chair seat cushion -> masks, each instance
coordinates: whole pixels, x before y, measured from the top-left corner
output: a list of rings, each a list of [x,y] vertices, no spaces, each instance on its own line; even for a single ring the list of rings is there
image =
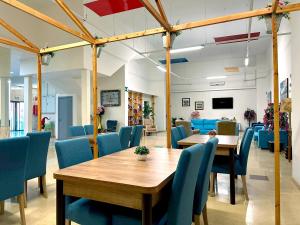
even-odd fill
[[[111,225],[111,216],[110,209],[111,211],[110,205],[108,205],[104,203],[97,202],[86,199],[80,199],[68,205],[66,213],[66,218],[72,221],[82,225]]]
[[[142,213],[140,210],[136,210],[122,207],[118,207],[114,209],[112,217],[112,225],[142,225]],[[167,223],[167,207],[165,206],[155,206],[153,210],[153,220],[152,224],[155,225],[166,225]]]

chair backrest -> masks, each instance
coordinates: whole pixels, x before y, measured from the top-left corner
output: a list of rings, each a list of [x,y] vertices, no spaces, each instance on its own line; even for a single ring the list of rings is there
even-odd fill
[[[79,139],[74,139],[61,141],[57,141],[55,144],[58,161],[59,167],[61,169],[74,165],[88,161],[93,159],[92,151],[91,150],[89,140],[86,138],[77,138]]]
[[[107,126],[107,132],[116,132],[117,126],[118,121],[116,120],[107,120],[107,124],[106,122]]]
[[[147,126],[153,126],[153,120],[151,119],[144,119],[144,125]]]
[[[205,151],[202,162],[199,161],[200,165],[197,182],[195,191],[194,202],[194,209],[193,207],[194,214],[200,215],[207,201],[208,197],[209,180],[213,162],[218,143],[219,140],[216,138],[212,138],[206,143],[205,147]]]
[[[85,134],[88,135],[92,135],[94,132],[94,126],[92,125],[85,125],[84,128]]]
[[[27,153],[28,151],[29,137],[15,137],[17,138],[1,139],[0,142],[0,201],[19,195],[24,192],[25,172]]]
[[[185,129],[183,125],[179,125],[178,127],[177,125],[177,128],[181,137],[181,139],[183,139],[187,137],[187,135]]]
[[[217,131],[218,135],[232,135],[232,136],[236,135],[236,129],[237,125],[236,122],[230,121],[218,121],[217,124]]]
[[[191,136],[193,134],[191,126],[191,122],[188,121],[178,120],[175,122],[176,126],[180,126],[180,125],[184,126],[186,133],[187,136]]]
[[[122,150],[120,139],[119,135],[116,133],[111,133],[107,134],[99,135],[97,138],[98,147],[99,151],[99,157],[100,157],[114,153],[119,151]]]
[[[132,131],[132,127],[130,126],[125,126],[127,127],[122,127],[120,130],[119,134],[121,145],[121,146],[123,150],[129,148],[129,145]]]
[[[140,145],[140,141],[141,139],[144,126],[142,125],[138,125],[133,127],[132,135],[130,141],[130,147],[135,147]]]
[[[188,148],[183,151],[180,157],[175,174],[172,185],[171,193],[171,197],[169,202],[168,213],[168,225],[192,225],[193,204],[195,189],[196,184],[200,165],[199,161],[201,162],[204,155],[205,147],[206,146],[198,144]]]
[[[27,133],[27,136],[30,138],[28,150],[26,167],[25,178],[27,180],[42,176],[46,174],[46,169],[47,159],[49,144],[51,136],[51,132],[33,132],[31,133]]]
[[[246,132],[243,138],[242,143],[240,149],[239,157],[238,158],[242,169],[241,173],[243,173],[240,175],[246,175],[247,169],[247,165],[249,153],[251,145],[251,143],[253,138],[254,132],[252,128],[249,128]]]
[[[84,130],[83,126],[70,126],[69,129],[70,135],[71,137],[82,136],[86,135]]]
[[[173,127],[171,130],[171,140],[172,148],[178,149],[177,148],[179,147],[177,142],[182,139],[181,138],[179,131],[176,127]]]

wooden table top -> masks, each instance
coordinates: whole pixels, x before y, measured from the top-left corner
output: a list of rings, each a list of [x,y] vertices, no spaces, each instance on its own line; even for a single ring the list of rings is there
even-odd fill
[[[210,136],[208,135],[195,134],[179,141],[178,142],[179,145],[184,146],[190,146],[196,144],[203,144],[207,142],[209,140]],[[221,148],[236,148],[238,144],[239,138],[239,136],[221,135],[216,135],[216,139],[217,137],[219,140],[218,147]]]
[[[182,150],[178,150],[162,148],[150,148],[150,152],[147,161],[138,161],[137,157],[134,153],[135,147],[127,150],[122,151],[77,165],[60,170],[54,173],[54,178],[59,180],[75,182],[84,182],[90,185],[96,185],[107,186],[107,188],[116,188],[134,191],[145,194],[153,194],[159,192],[172,178],[176,169]]]

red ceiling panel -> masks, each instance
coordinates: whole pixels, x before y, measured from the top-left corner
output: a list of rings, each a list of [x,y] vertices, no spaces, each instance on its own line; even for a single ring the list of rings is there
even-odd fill
[[[220,37],[215,37],[215,43],[218,44],[225,44],[239,42],[243,42],[248,40],[248,34],[239,34],[237,35],[226,36]],[[250,39],[253,40],[257,40],[259,38],[260,34],[260,32],[250,33]]]
[[[143,4],[138,0],[95,0],[97,1],[89,2],[84,5],[93,11],[100,16],[105,16],[113,14],[131,10],[143,7]]]

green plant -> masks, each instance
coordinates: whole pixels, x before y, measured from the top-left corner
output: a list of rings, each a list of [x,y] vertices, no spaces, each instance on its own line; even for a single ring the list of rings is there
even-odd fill
[[[150,153],[149,149],[145,146],[138,146],[135,150],[135,152],[134,153],[138,155],[148,155]]]
[[[287,1],[279,0],[279,4],[278,5],[281,9],[283,8],[291,2]],[[285,12],[285,13],[280,14],[285,18],[289,20],[290,19],[289,12]],[[258,19],[261,20],[268,17],[271,17],[271,15],[262,15],[264,16],[259,16]],[[268,8],[272,7],[272,4],[268,4],[267,7]]]
[[[143,115],[145,119],[149,119],[150,115],[153,119],[154,115],[153,108],[151,107],[150,106],[149,102],[145,102],[143,111]]]

